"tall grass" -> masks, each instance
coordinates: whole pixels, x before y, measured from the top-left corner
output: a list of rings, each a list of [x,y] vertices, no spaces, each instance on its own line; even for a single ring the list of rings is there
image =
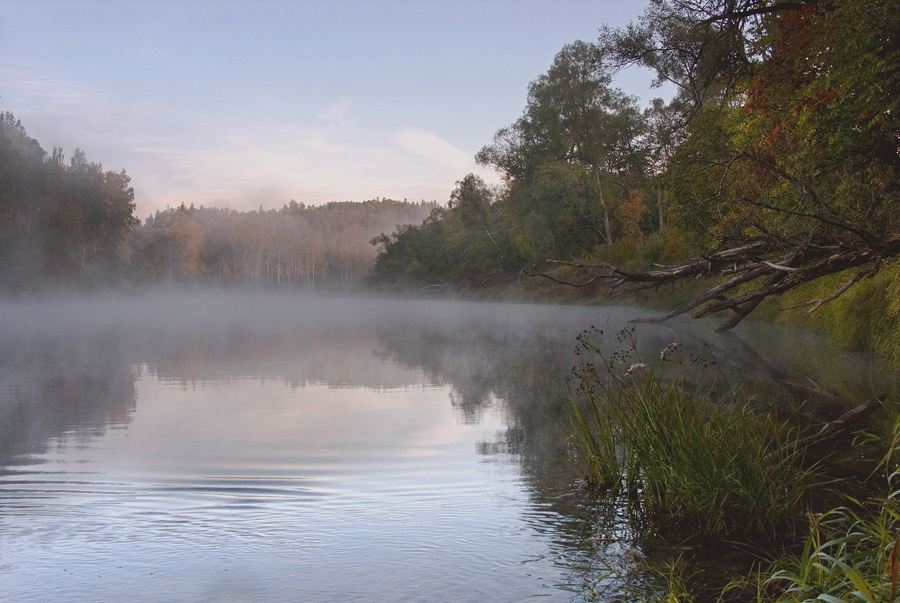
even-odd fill
[[[634,349],[605,358],[598,345],[582,335],[580,351],[600,358],[599,365],[588,363],[574,371],[575,384],[564,416],[576,465],[588,484],[623,491],[656,519],[667,520],[704,535],[739,537],[762,533],[772,535],[787,526],[791,534],[804,516],[809,520],[809,534],[800,553],[774,561],[768,569],[733,581],[721,594],[719,601],[755,601],[759,603],[829,603],[900,602],[900,416],[894,424],[893,437],[878,469],[887,476],[887,496],[863,503],[847,497],[847,505],[819,515],[806,512],[804,501],[814,493],[819,476],[803,467],[791,435],[732,392],[723,396],[704,393],[691,378],[663,380],[637,358]],[[659,573],[661,588],[647,592],[634,591],[631,601],[695,601],[682,573],[673,565],[669,571]]]
[[[777,561],[769,571],[756,577],[758,602],[793,603],[812,601],[823,601],[827,603],[886,602],[900,602],[900,472],[897,468],[896,456],[900,451],[900,420],[894,424],[893,439],[888,452],[882,461],[884,468],[891,471],[888,477],[889,494],[885,498],[863,505],[851,500],[858,511],[843,506],[819,517],[811,517],[811,530],[803,550],[799,555]]]
[[[690,383],[679,381],[665,383],[641,362],[621,363],[622,358],[635,359],[631,352],[607,360],[596,345],[582,340],[582,350],[596,353],[601,360],[600,369],[590,363],[575,372],[577,387],[573,388],[563,421],[569,430],[576,466],[587,482],[598,487],[623,489],[651,516],[705,536],[738,534],[773,535],[804,516],[802,502],[816,482],[811,472],[800,468],[796,452],[781,452],[789,435],[765,416],[759,416],[731,396],[713,402]]]

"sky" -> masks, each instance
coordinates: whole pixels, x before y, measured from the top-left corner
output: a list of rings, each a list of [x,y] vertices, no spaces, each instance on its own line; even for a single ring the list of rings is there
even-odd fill
[[[495,0],[442,2],[431,0],[233,1],[183,0],[179,2],[0,0],[0,111],[11,111],[46,151],[60,146],[69,158],[76,147],[109,170],[125,169],[132,179],[139,218],[182,203],[243,210],[280,207],[292,199],[309,204],[384,198],[446,202],[457,181],[472,171],[495,183],[500,177],[476,165],[474,155],[501,128],[517,120],[525,107],[528,84],[549,68],[556,53],[568,42],[595,40],[601,25],[624,26],[642,13],[646,0]],[[651,74],[634,70],[619,77],[614,84],[645,102],[664,93],[650,88]]]

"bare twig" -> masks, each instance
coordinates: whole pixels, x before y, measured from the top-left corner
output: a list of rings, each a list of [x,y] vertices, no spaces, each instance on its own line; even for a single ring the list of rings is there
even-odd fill
[[[879,398],[871,398],[862,404],[848,411],[836,419],[826,424],[816,433],[800,439],[774,451],[769,455],[789,455],[798,450],[803,450],[837,435],[849,426],[862,420],[884,404]]]
[[[870,266],[858,272],[847,282],[836,291],[830,295],[825,297],[813,299],[802,303],[783,308],[783,310],[795,309],[809,305],[814,305],[806,312],[810,314],[819,308],[823,305],[837,298],[866,276],[874,274],[878,268],[878,262],[873,262]]]

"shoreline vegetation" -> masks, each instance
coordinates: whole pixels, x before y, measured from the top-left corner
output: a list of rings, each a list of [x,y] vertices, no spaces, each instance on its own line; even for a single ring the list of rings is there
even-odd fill
[[[867,348],[900,365],[900,202],[900,129],[896,116],[900,106],[900,48],[895,41],[900,19],[895,0],[779,3],[761,0],[721,1],[652,0],[640,20],[622,29],[603,27],[597,41],[568,43],[557,55],[549,69],[531,83],[522,117],[503,129],[475,156],[480,165],[500,172],[504,184],[490,187],[473,173],[460,180],[446,207],[437,208],[426,220],[375,240],[382,247],[373,272],[379,282],[407,286],[540,290],[528,280],[573,289],[572,297],[627,294],[646,300],[661,288],[669,294],[668,315],[716,316],[726,331],[747,317],[783,315],[831,330],[838,345]],[[643,107],[612,85],[617,70],[633,66],[646,67],[677,90],[672,100],[654,99]]]
[[[858,423],[884,404],[872,399],[823,426],[780,419],[761,398],[727,381],[713,358],[683,358],[677,342],[666,347],[655,362],[639,357],[632,326],[615,335],[622,348],[605,356],[602,344],[604,333],[592,327],[578,337],[578,355],[585,359],[572,373],[569,403],[556,418],[568,437],[568,450],[586,488],[606,497],[618,498],[638,532],[663,539],[664,561],[635,560],[655,578],[626,595],[631,601],[747,601],[781,603],[807,601],[896,601],[898,595],[900,539],[900,488],[897,462],[900,451],[900,423],[896,420],[880,436],[860,430]],[[723,546],[738,558],[738,565],[725,572],[703,549],[721,552]],[[851,459],[855,468],[839,474],[833,469]],[[719,374],[711,381],[698,379],[698,370]],[[685,551],[692,553],[692,563],[684,562]]]

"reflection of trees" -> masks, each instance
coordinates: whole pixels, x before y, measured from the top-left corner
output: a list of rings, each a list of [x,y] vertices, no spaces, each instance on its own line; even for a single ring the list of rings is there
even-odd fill
[[[571,329],[541,330],[525,330],[516,325],[483,324],[467,325],[438,323],[422,326],[416,330],[378,329],[378,339],[386,353],[396,362],[409,367],[420,368],[433,382],[452,385],[452,399],[465,423],[478,423],[484,411],[499,399],[507,408],[513,428],[532,426],[537,422],[545,422],[547,415],[544,405],[557,403],[565,393],[565,376],[574,363]]]
[[[775,325],[745,325],[739,332],[705,333],[661,324],[660,330],[669,334],[670,339],[683,343],[690,349],[705,349],[717,364],[716,373],[733,385],[744,387],[758,399],[767,401],[769,408],[785,416],[795,415],[798,410],[815,421],[828,421],[871,397],[885,398],[886,393],[897,387],[879,360],[856,353],[835,352],[829,348],[827,337],[821,332]]]
[[[213,381],[250,377],[281,381],[294,388],[314,384],[324,384],[336,387],[363,387],[373,389],[404,387],[422,380],[421,373],[396,366],[372,351],[378,344],[371,327],[355,325],[339,326],[335,325],[283,324],[263,326],[245,322],[215,327],[200,325],[190,328],[160,330],[141,338],[141,362],[147,363],[150,373],[160,378],[184,382]]]
[[[402,387],[422,380],[421,372],[399,367],[372,353],[377,344],[372,330],[362,326],[318,327],[279,324],[270,328],[251,323],[187,325],[162,321],[154,324],[74,327],[67,332],[53,330],[60,325],[18,329],[0,339],[0,466],[17,465],[19,457],[42,453],[51,441],[79,440],[102,435],[109,426],[126,424],[136,407],[135,384],[140,366],[159,378],[190,383],[246,378],[274,379],[294,387],[323,383],[337,387],[366,387],[374,389]]]
[[[549,314],[525,327],[515,321],[503,322],[484,320],[462,324],[449,320],[403,328],[390,325],[378,329],[378,339],[386,354],[399,364],[423,370],[433,382],[452,385],[452,400],[465,423],[478,423],[485,409],[500,403],[509,414],[510,430],[524,429],[527,453],[550,454],[561,438],[548,414],[567,396],[566,381],[574,365],[600,359],[574,355],[575,337],[582,329]],[[654,365],[658,375],[671,379],[689,377],[701,385],[723,379],[730,386],[744,386],[763,400],[775,401],[787,413],[802,407],[804,412],[828,415],[874,392],[863,383],[870,367],[860,363],[858,356],[831,351],[818,334],[768,325],[757,332],[748,330],[744,339],[735,333],[717,334],[697,325],[640,325],[634,334],[618,336],[627,323],[606,321],[597,342],[608,360],[621,349],[629,353],[616,358],[624,372],[630,363],[643,362]],[[482,450],[523,450],[521,443],[507,444],[507,435],[498,435],[497,442],[484,442]],[[660,365],[660,352],[672,342],[680,343],[678,352]]]
[[[628,569],[633,547],[647,553],[646,543],[635,539],[635,525],[619,501],[593,497],[570,486],[573,475],[563,450],[564,435],[550,416],[567,397],[566,378],[581,358],[574,355],[575,337],[586,325],[587,311],[574,309],[438,303],[399,306],[287,297],[281,305],[240,297],[240,303],[227,304],[217,297],[185,312],[186,301],[135,308],[88,309],[93,321],[63,331],[48,317],[42,329],[13,331],[5,322],[0,347],[0,466],[16,465],[23,455],[40,453],[51,442],[93,437],[113,425],[126,424],[135,408],[135,366],[144,366],[157,378],[183,383],[248,378],[274,379],[296,388],[311,383],[344,387],[391,388],[424,383],[449,384],[461,421],[478,422],[487,409],[503,410],[507,426],[477,444],[476,452],[483,455],[515,455],[533,504],[522,513],[534,531],[551,535],[550,555],[569,571],[566,580],[575,591],[590,588],[609,595],[607,583],[594,584],[605,570],[597,559]],[[650,363],[669,342],[680,341],[685,356],[699,349],[708,350],[733,382],[735,375],[764,382],[776,375],[803,385],[808,374],[825,388],[834,389],[840,374],[852,384],[858,357],[831,353],[821,340],[772,326],[741,339],[709,333],[703,326],[682,331],[642,324],[635,334],[638,354]],[[603,353],[612,353],[622,346],[615,336],[632,312],[616,314],[606,309],[591,309],[604,334]],[[786,399],[809,406],[809,396]]]
[[[14,465],[27,460],[21,457],[42,452],[53,438],[61,442],[72,439],[80,440],[104,433],[108,426],[127,423],[135,407],[135,376],[121,338],[107,335],[82,338],[39,337],[26,339],[8,339],[0,343],[0,456],[0,466]]]

